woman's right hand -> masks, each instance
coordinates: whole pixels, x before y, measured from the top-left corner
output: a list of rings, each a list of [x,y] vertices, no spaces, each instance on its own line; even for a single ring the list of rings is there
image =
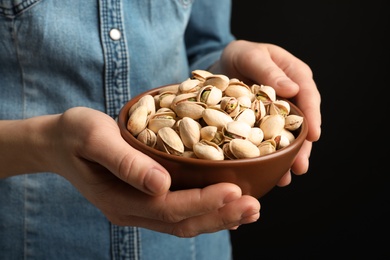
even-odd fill
[[[22,138],[25,145],[10,142],[0,150],[0,155],[5,155],[7,147],[13,147],[14,153],[18,155],[24,163],[22,167],[16,167],[6,161],[12,159],[11,153],[0,159],[0,165],[12,175],[36,171],[49,171],[54,172],[62,176],[72,183],[89,201],[102,211],[111,222],[118,225],[137,226],[181,237],[192,237],[202,233],[208,233],[226,229],[233,229],[240,225],[255,222],[259,217],[260,204],[257,199],[246,195],[242,195],[239,187],[230,183],[221,183],[209,186],[202,189],[194,189],[174,191],[169,190],[171,181],[168,172],[159,164],[146,155],[131,147],[121,136],[116,122],[109,116],[99,111],[82,107],[68,109],[64,114],[47,116],[5,123],[0,133],[0,137],[6,136],[18,143],[16,136],[28,133],[22,130],[25,125],[35,139],[31,141],[28,137]],[[24,151],[16,151],[18,146]]]

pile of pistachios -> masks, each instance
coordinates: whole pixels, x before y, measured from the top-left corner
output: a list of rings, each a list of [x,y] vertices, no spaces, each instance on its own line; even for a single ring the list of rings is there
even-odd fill
[[[225,160],[251,158],[265,155],[287,146],[295,140],[295,134],[303,122],[303,117],[295,114],[290,114],[290,105],[286,100],[278,99],[275,90],[271,86],[254,84],[249,85],[235,78],[230,78],[225,75],[212,73],[205,70],[194,70],[191,77],[180,83],[167,86],[160,89],[156,95],[144,95],[129,109],[127,127],[128,131],[141,142],[148,146],[169,154],[194,158],[214,160]]]

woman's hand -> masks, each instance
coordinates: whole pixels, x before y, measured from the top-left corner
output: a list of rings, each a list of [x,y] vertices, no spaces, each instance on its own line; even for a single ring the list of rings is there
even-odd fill
[[[87,108],[71,108],[63,114],[55,116],[54,121],[46,130],[46,136],[50,142],[46,156],[50,170],[59,174],[67,179],[92,203],[102,211],[109,220],[118,225],[129,225],[142,227],[182,237],[190,237],[203,233],[215,232],[224,229],[232,229],[240,225],[256,221],[259,217],[260,204],[257,199],[250,196],[243,196],[239,187],[229,183],[222,183],[209,186],[203,189],[196,189],[182,190],[173,192],[169,190],[171,181],[170,176],[166,170],[154,160],[130,146],[121,136],[116,122],[106,114]]]
[[[275,89],[278,96],[290,99],[302,110],[308,123],[309,129],[307,139],[304,143],[291,169],[297,175],[303,174],[308,171],[309,163],[309,159],[312,147],[312,143],[316,141],[320,138],[321,130],[321,118],[320,107],[321,99],[320,94],[314,81],[312,71],[308,65],[281,47],[271,44],[251,42],[242,40],[238,40],[229,44],[225,49],[219,62],[214,67],[215,70],[232,78],[237,78],[248,84],[254,83],[272,86]],[[278,184],[280,186],[287,186],[291,181],[291,175],[289,170],[281,179]]]

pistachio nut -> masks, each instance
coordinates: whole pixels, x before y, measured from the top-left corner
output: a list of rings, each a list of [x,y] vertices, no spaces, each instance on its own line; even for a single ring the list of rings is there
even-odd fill
[[[157,133],[156,148],[161,151],[165,152],[169,154],[178,155],[182,155],[184,152],[184,145],[180,137],[176,131],[169,127],[162,127]]]
[[[193,145],[193,151],[197,157],[201,159],[218,160],[224,160],[224,154],[222,148],[220,147],[216,144],[212,142],[206,140],[202,140]]]
[[[147,106],[143,105],[141,105],[136,108],[131,114],[128,120],[127,124],[127,128],[133,136],[137,136],[140,132],[146,128],[149,120],[149,110]]]
[[[237,159],[251,158],[260,156],[260,150],[257,148],[258,147],[248,140],[242,139],[232,139],[231,141],[227,143],[230,153]]]
[[[193,145],[198,142],[199,142],[200,138],[200,133],[201,125],[195,120],[189,117],[185,117],[180,120],[178,128],[181,139],[185,147],[190,148],[188,149],[193,149]]]

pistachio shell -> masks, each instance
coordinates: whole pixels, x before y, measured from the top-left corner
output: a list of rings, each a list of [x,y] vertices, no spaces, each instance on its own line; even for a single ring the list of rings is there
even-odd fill
[[[287,136],[281,134],[276,136],[272,139],[274,139],[276,143],[276,150],[283,148],[289,145],[290,143],[290,142]]]
[[[264,102],[265,105],[269,105],[267,104],[274,102],[276,99],[276,93],[275,89],[270,86],[265,85],[261,85],[253,84],[251,87],[251,89],[256,98]]]
[[[251,109],[253,110],[255,114],[256,122],[260,122],[260,121],[266,114],[266,109],[264,104],[261,100],[257,99],[253,101],[251,105]]]
[[[229,86],[227,87],[225,91],[225,95],[235,97],[237,98],[243,96],[252,97],[252,93],[251,90],[245,83],[241,82],[230,82]]]
[[[239,104],[241,109],[246,108],[250,108],[251,106],[252,100],[250,96],[239,96],[241,97],[237,97],[237,100]]]
[[[179,88],[179,93],[184,93],[197,92],[200,88],[202,84],[201,84],[200,80],[196,79],[194,79],[188,78],[188,79],[180,83]]]
[[[216,126],[204,126],[206,127],[202,127],[200,131],[200,138],[203,139],[210,141],[214,138],[218,130]]]
[[[210,72],[205,70],[193,70],[192,72],[193,78],[197,79],[201,82],[204,82],[205,80],[208,76],[212,76],[214,74]]]
[[[225,140],[225,138],[221,130],[220,132],[216,126],[205,126],[201,128],[200,133],[200,139],[202,139],[216,143],[217,145],[221,145]]]
[[[179,127],[179,134],[183,143],[187,148],[192,149],[194,144],[200,141],[200,131],[201,127],[199,123],[193,119],[189,117],[185,117],[180,120]]]
[[[261,156],[272,153],[276,151],[276,144],[274,140],[272,139],[264,141],[258,146],[258,147]]]
[[[144,95],[146,96],[142,96],[129,110],[128,113],[129,117],[137,107],[145,105],[148,109],[148,114],[154,114],[156,110],[156,107],[154,97],[151,95]]]
[[[222,131],[226,139],[230,140],[231,139],[237,139],[235,138],[242,139],[247,139],[251,131],[251,125],[250,127],[247,123],[240,121],[230,121],[232,122],[228,122],[224,128],[223,127]]]
[[[199,90],[197,98],[197,101],[200,102],[204,103],[209,106],[217,105],[221,100],[223,95],[222,90],[212,85],[206,85]]]
[[[238,159],[251,158],[255,157],[260,156],[260,150],[257,148],[258,147],[248,140],[240,139],[232,139],[229,143],[229,148],[232,154]]]
[[[225,91],[229,84],[229,79],[226,75],[218,74],[214,74],[206,77],[204,82],[203,84],[204,86],[209,85],[210,85],[214,86],[222,91]]]
[[[153,148],[154,147],[155,147],[156,142],[157,138],[155,133],[151,130],[147,128],[146,128],[140,132],[137,137],[138,140],[148,146]]]
[[[235,97],[222,97],[221,100],[220,105],[220,109],[224,110],[227,113],[232,117],[236,116],[239,113],[240,109],[240,105],[238,99]]]
[[[171,84],[173,85],[168,85],[164,87],[163,87],[160,89],[159,90],[158,94],[160,94],[164,92],[166,92],[177,93],[178,91],[179,84]]]
[[[198,158],[192,150],[186,150],[188,151],[184,151],[184,153],[180,156],[188,158],[193,158],[197,159]]]
[[[249,135],[247,139],[257,146],[262,142],[264,138],[264,134],[262,130],[258,127],[252,127]]]
[[[195,102],[196,102],[197,97],[198,93],[196,92],[191,92],[187,93],[181,93],[177,95],[176,96],[172,101],[171,105],[171,109],[175,110],[174,108],[180,103],[188,101]]]
[[[256,117],[255,113],[252,109],[248,108],[241,110],[234,118],[235,121],[239,121],[243,122],[247,124],[251,127],[253,127],[256,121]]]
[[[200,102],[186,101],[187,102],[182,102],[178,104],[173,108],[179,118],[189,117],[195,120],[202,118],[203,113],[206,107],[206,104]]]
[[[288,130],[292,131],[296,130],[300,127],[303,122],[303,117],[297,115],[291,114],[287,116],[285,120],[285,128]]]
[[[261,121],[259,126],[262,130],[264,134],[264,139],[270,139],[277,135],[279,135],[284,127],[285,123],[285,119],[282,115],[276,114],[274,115],[268,115],[264,117]]]
[[[160,108],[170,108],[171,105],[176,96],[176,94],[172,92],[167,92],[169,91],[161,93],[157,101],[157,107]]]
[[[270,114],[280,114],[284,116],[285,116],[289,115],[290,111],[290,106],[288,102],[284,100],[276,100],[270,104],[269,113]]]
[[[176,118],[176,116],[174,112],[161,112],[157,113],[151,117],[150,118],[147,127],[155,133],[157,133],[159,129],[160,129],[163,127],[173,127],[176,122],[175,116]]]
[[[221,148],[216,144],[212,142],[205,140],[201,140],[201,141],[193,145],[193,150],[196,156],[201,159],[220,160],[224,160],[224,154],[222,148]]]
[[[294,134],[285,128],[281,131],[280,135],[285,136],[289,141],[289,143],[292,143],[295,139],[295,138]]]
[[[145,129],[148,123],[149,117],[149,110],[147,106],[143,105],[141,105],[136,108],[131,114],[128,120],[127,124],[127,128],[133,136],[137,136],[141,131]]]
[[[206,108],[203,112],[202,116],[203,120],[207,123],[207,125],[215,126],[220,130],[229,122],[233,121],[233,119],[225,112],[219,109],[211,108]]]
[[[182,155],[184,151],[184,145],[180,137],[172,128],[168,127],[162,127],[157,133],[157,137],[156,148],[161,151],[171,154],[176,155]]]

